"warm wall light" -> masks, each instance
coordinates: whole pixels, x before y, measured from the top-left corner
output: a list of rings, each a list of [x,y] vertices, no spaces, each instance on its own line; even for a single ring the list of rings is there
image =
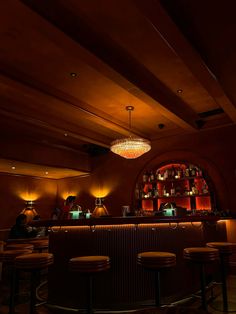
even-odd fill
[[[129,137],[121,139],[114,140],[111,144],[111,148],[110,148],[112,152],[119,155],[124,158],[129,159],[134,159],[139,157],[147,152],[151,149],[151,145],[149,141],[143,138],[129,136]],[[129,113],[129,129],[131,129],[131,113],[134,109],[134,107],[132,106],[127,106],[126,109]]]
[[[95,201],[95,208],[92,214],[92,217],[95,217],[108,216],[109,214],[104,204],[103,203],[104,199],[102,198],[96,198]]]
[[[103,198],[107,196],[110,192],[110,189],[108,188],[100,188],[96,187],[98,188],[93,188],[91,189],[91,193],[94,197],[99,198]]]
[[[27,202],[27,200],[35,201],[36,200],[39,198],[39,194],[32,192],[33,193],[27,192],[19,192],[18,194],[21,198]]]
[[[61,193],[61,197],[65,200],[66,200],[68,196],[72,195],[78,197],[78,191],[74,190],[70,190],[72,191],[63,192]]]
[[[34,217],[38,215],[38,214],[35,209],[34,206],[35,203],[31,200],[30,201],[26,201],[26,206],[21,213],[21,214],[25,214],[27,217],[27,223],[31,222],[34,218]]]

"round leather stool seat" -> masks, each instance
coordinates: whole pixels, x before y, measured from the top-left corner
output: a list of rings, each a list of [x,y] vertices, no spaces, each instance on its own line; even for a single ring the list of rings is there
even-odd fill
[[[236,243],[224,242],[210,242],[206,244],[208,248],[209,247],[218,249],[220,254],[224,254],[229,255],[234,254],[232,253],[236,251]]]
[[[14,250],[8,250],[0,252],[0,262],[13,263],[16,257],[22,255],[26,254],[28,255],[32,254],[32,250],[24,249],[16,250],[16,249]]]
[[[34,247],[32,244],[20,243],[16,243],[18,244],[8,244],[3,248],[6,250],[14,250],[27,249],[33,251]]]
[[[219,253],[218,249],[207,247],[193,247],[189,248],[185,248],[184,251],[184,259],[185,259],[198,263],[206,263],[215,261],[219,259]]]
[[[28,254],[19,256],[15,258],[15,266],[17,269],[30,270],[36,270],[45,268],[53,264],[53,254],[49,253],[31,253],[33,254]]]
[[[49,240],[47,239],[36,239],[34,240],[33,240],[30,242],[33,246],[34,244],[34,250],[39,251],[41,251],[45,249],[48,249],[49,244]]]
[[[88,298],[87,307],[88,305],[87,312],[88,314],[92,314],[94,313],[93,308],[93,280],[94,274],[100,272],[108,270],[110,267],[110,257],[108,256],[102,256],[98,255],[100,256],[83,256],[71,258],[69,261],[69,267],[70,271],[75,272],[85,273],[88,279]]]
[[[80,257],[75,257],[70,259],[69,263],[69,267],[71,271],[83,272],[92,273],[97,272],[104,271],[110,268],[110,260],[109,256],[82,256]]]
[[[145,268],[145,269],[153,271],[155,275],[155,304],[158,308],[161,304],[161,291],[160,274],[163,269],[172,267],[176,265],[176,255],[172,253],[168,252],[152,251],[148,251],[150,252],[142,252],[137,255],[137,264]]]
[[[176,265],[176,255],[172,253],[166,252],[141,252],[143,253],[139,253],[137,257],[137,263],[142,266],[149,269],[161,269],[163,268],[172,267]]]

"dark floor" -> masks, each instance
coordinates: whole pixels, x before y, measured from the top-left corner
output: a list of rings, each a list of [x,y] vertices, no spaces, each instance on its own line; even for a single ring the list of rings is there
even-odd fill
[[[121,313],[152,314],[191,314],[212,313],[216,314],[221,312],[222,306],[222,301],[220,293],[220,286],[215,285],[213,289],[208,292],[209,296],[212,296],[213,301],[210,301],[208,305],[208,311],[204,311],[200,309],[200,300],[197,296],[190,298],[185,302],[177,304],[171,307],[167,307],[159,309],[147,308],[139,310],[121,311],[113,311],[109,312],[99,311],[94,312],[98,314],[107,313]],[[232,313],[236,313],[236,276],[229,276],[228,281],[228,290],[229,306]],[[18,304],[16,306],[15,314],[25,314],[29,313],[28,308],[28,289],[27,285],[21,286],[21,293]],[[0,314],[8,314],[8,282],[0,281]],[[59,313],[57,314],[75,313],[79,311],[69,311],[64,309],[56,308],[51,308],[46,304],[37,306],[37,314],[52,314]],[[43,300],[47,295],[47,285],[44,285],[39,291],[39,297]],[[79,313],[84,313],[80,310]]]

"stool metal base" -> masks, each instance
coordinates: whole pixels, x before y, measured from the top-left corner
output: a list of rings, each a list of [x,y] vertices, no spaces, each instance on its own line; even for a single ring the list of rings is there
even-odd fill
[[[230,301],[229,299],[228,304],[228,310],[226,311],[224,310],[223,301],[221,300],[215,300],[210,303],[209,302],[209,307],[210,307],[215,310],[218,311],[222,312],[227,313],[233,312],[236,313],[236,302]]]

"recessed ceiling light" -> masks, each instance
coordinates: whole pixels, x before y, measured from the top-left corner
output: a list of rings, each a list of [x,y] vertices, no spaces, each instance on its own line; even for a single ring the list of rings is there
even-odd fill
[[[67,137],[69,135],[66,133],[64,133],[64,136]]]
[[[17,168],[14,166],[11,167],[13,171],[14,170]]]
[[[70,76],[74,78],[78,76],[76,72],[72,72],[71,71]]]
[[[177,92],[178,94],[179,92],[179,94],[183,92],[183,90],[182,89],[178,89]]]
[[[48,175],[48,172],[46,170],[45,174]]]

